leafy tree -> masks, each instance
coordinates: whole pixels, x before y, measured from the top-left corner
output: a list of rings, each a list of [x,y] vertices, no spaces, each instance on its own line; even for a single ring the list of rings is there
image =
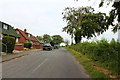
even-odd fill
[[[43,43],[43,37],[41,36],[37,36],[37,37],[41,43],[42,41]]]
[[[69,33],[67,34],[71,35],[72,42],[73,44],[73,39],[75,35],[76,31],[77,30],[78,30],[81,24],[81,22],[83,14],[90,13],[94,11],[94,9],[90,7],[84,7],[76,8],[72,7],[74,8],[67,7],[66,9],[65,7],[63,14],[62,12],[63,16],[63,21],[64,19],[67,23],[67,26],[63,28],[63,31]]]
[[[50,43],[51,41],[51,36],[47,34],[45,34],[44,33],[43,38],[44,43]]]
[[[49,43],[53,46],[54,46],[55,42],[53,40]]]
[[[113,3],[112,7],[114,8],[112,9],[111,10],[109,14],[109,17],[107,22],[108,28],[110,25],[113,26],[113,30],[112,30],[114,33],[117,32],[118,29],[120,29],[120,1],[118,0],[101,0],[101,4],[100,2],[99,7],[105,6],[104,5],[106,2],[108,6],[110,3]],[[115,19],[117,19],[117,23],[113,23],[115,22]],[[79,0],[74,0],[77,1]]]
[[[117,32],[118,29],[120,29],[120,1],[116,0],[105,0],[107,1],[103,0],[102,0],[100,4],[99,3],[99,7],[101,7],[105,4],[103,3],[107,3],[108,6],[112,1],[113,3],[112,7],[115,9],[111,9],[110,13],[108,14],[110,15],[108,19],[108,26],[112,25],[113,27],[113,32]],[[117,23],[114,23],[115,19],[117,19]]]
[[[55,45],[56,44],[61,44],[59,43],[63,42],[63,38],[59,35],[54,35],[53,34],[52,39]]]
[[[71,35],[71,38],[75,37],[74,38],[76,43],[80,42],[81,41],[83,37],[88,39],[94,36],[96,36],[96,32],[97,34],[101,34],[108,29],[107,25],[106,21],[107,23],[107,17],[105,13],[94,13],[94,9],[90,7],[84,7],[76,8],[72,7],[74,8],[65,8],[64,12],[65,10],[65,12],[62,13],[64,17],[63,16],[64,21],[65,19],[67,23],[67,26],[63,28],[63,32],[64,31]]]
[[[67,46],[68,46],[70,42],[67,38],[64,42],[65,42]]]

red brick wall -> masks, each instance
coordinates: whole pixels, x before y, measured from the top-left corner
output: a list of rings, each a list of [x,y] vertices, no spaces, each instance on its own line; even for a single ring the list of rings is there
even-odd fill
[[[33,45],[34,48],[37,49],[42,49],[43,47],[43,45],[41,44],[37,45]]]
[[[14,49],[16,50],[20,50],[18,51],[23,50],[24,50],[24,45],[20,44],[15,44],[15,45]]]
[[[26,43],[26,39],[20,34],[22,33],[19,33],[20,37],[18,40],[18,43]],[[16,32],[19,32],[17,29]]]

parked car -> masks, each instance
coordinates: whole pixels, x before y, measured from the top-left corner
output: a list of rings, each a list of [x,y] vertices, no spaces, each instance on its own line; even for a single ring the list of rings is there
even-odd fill
[[[43,50],[52,50],[52,48],[51,44],[48,43],[43,45]]]
[[[58,44],[55,44],[54,47],[54,49],[58,49]]]

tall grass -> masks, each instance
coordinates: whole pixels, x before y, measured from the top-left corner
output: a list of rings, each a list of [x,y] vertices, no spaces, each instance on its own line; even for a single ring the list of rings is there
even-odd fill
[[[91,59],[94,61],[98,61],[102,64],[100,65],[112,71],[114,74],[119,75],[120,75],[120,67],[119,69],[120,65],[120,43],[119,43],[113,39],[112,38],[111,42],[109,42],[105,39],[101,39],[103,40],[92,42],[87,42],[77,43],[79,44],[69,46],[69,48],[70,48],[82,53],[82,54],[86,55]]]

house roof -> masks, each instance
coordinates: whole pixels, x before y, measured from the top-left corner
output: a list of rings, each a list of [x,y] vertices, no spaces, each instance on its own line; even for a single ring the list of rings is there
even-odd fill
[[[25,34],[29,34],[17,28],[16,30],[17,30],[21,33],[24,38],[29,40],[29,37]]]
[[[2,29],[2,34],[4,34],[9,35],[15,37],[20,37],[15,31],[15,29],[10,25],[0,21],[0,24],[2,27],[0,27],[1,28],[2,28],[1,31]],[[6,29],[3,29],[3,25],[4,24],[8,26],[8,27],[7,31]]]
[[[23,31],[17,28],[16,30],[18,30],[22,35],[25,39],[36,42],[39,42],[37,38],[31,34],[25,31]],[[27,34],[30,34],[31,36],[32,37],[28,37]]]
[[[35,36],[33,36],[29,38],[30,40],[38,42],[36,41],[38,41]]]

